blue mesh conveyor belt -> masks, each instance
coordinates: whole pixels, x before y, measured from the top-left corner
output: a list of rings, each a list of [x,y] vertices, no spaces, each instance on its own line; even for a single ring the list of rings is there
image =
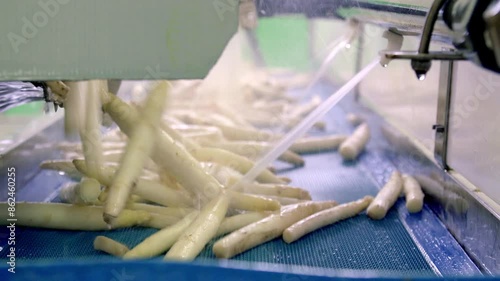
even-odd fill
[[[418,240],[414,236],[424,237],[425,230],[419,230],[422,234],[407,231],[412,225],[421,226],[421,220],[412,216],[408,218],[400,208],[393,208],[385,219],[380,221],[371,220],[364,214],[317,231],[292,244],[288,245],[279,238],[233,258],[240,261],[256,262],[330,269],[349,269],[424,275],[443,274],[477,273],[477,271],[453,238],[436,219],[429,210],[425,208],[426,223],[431,223],[430,229],[435,229],[436,233],[444,231],[440,251],[433,254],[431,248],[421,244],[423,239]],[[307,188],[315,200],[335,199],[340,202],[346,202],[361,198],[366,195],[375,195],[385,179],[391,171],[391,164],[379,165],[380,161],[384,162],[383,153],[379,153],[377,141],[373,141],[368,150],[358,162],[344,162],[336,151],[305,155],[306,167],[292,169],[283,164],[276,165],[281,174],[290,177],[293,185]],[[16,256],[19,266],[42,262],[75,261],[90,263],[98,261],[109,261],[114,259],[92,249],[92,241],[98,235],[105,235],[132,247],[156,230],[143,228],[134,228],[103,232],[83,232],[34,229],[18,227],[16,241],[17,248]],[[39,184],[42,177],[55,177],[54,173],[42,172],[30,183],[36,191],[19,194],[18,200],[33,200],[33,194],[39,194],[41,202],[58,187]],[[340,108],[336,108],[325,118],[328,122],[328,133],[350,130],[346,123],[342,125],[344,113]],[[199,257],[197,261],[211,263],[215,258],[211,251],[212,241]],[[449,262],[438,262],[450,255],[457,259],[458,269],[445,270],[451,267]],[[5,247],[6,237],[6,227],[1,227],[0,232],[0,246]],[[1,263],[5,265],[6,251],[0,252]],[[319,90],[326,92],[332,89],[324,88]],[[375,140],[381,136],[374,135]],[[373,171],[378,169],[378,174]],[[463,266],[465,271],[460,271]]]

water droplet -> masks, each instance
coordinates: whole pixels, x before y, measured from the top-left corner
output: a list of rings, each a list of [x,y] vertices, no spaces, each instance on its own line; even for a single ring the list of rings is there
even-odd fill
[[[418,74],[417,77],[419,81],[422,81],[426,79],[426,75],[424,74]]]
[[[346,45],[345,43],[345,48],[348,49],[352,48],[351,47],[351,44],[347,43]]]
[[[388,66],[388,64],[384,63],[382,66],[382,67],[387,68]]]
[[[64,176],[65,174],[65,172],[61,171],[57,172],[60,174],[58,175]]]

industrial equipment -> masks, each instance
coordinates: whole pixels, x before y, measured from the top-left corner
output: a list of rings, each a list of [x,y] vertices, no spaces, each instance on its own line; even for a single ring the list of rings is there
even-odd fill
[[[500,276],[500,173],[500,132],[498,128],[500,96],[500,1],[424,0],[317,0],[99,1],[43,0],[2,3],[0,13],[0,183],[0,275],[3,280],[140,280],[150,278],[193,280],[247,279],[294,280],[337,278],[494,278]],[[339,215],[314,232],[298,233],[302,219],[354,202],[363,208],[348,216]],[[397,190],[385,213],[379,219],[372,204],[388,189]],[[421,186],[425,198],[415,212],[407,195],[411,182]],[[140,244],[156,236],[156,247]],[[262,219],[270,220],[252,228],[248,226]],[[228,227],[231,217],[238,227]]]

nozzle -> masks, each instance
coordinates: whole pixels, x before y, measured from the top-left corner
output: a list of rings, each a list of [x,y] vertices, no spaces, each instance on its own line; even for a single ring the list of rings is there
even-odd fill
[[[383,37],[387,39],[387,46],[385,50],[385,52],[389,52],[400,51],[402,47],[404,38],[403,37],[403,36],[399,34],[389,30],[387,30],[383,33],[382,37]],[[384,67],[388,67],[387,66],[391,60],[387,57],[386,56],[382,56],[380,60],[380,64]]]
[[[419,81],[420,80],[421,81],[425,79],[427,72],[430,70],[432,62],[429,60],[415,60],[415,59],[411,61],[411,65]]]

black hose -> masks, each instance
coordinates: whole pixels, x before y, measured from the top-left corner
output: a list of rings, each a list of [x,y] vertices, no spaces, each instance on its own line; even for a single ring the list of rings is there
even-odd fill
[[[431,39],[435,24],[437,20],[440,11],[448,0],[434,0],[434,1],[427,15],[424,27],[422,33],[420,44],[418,51],[420,53],[428,53]]]

